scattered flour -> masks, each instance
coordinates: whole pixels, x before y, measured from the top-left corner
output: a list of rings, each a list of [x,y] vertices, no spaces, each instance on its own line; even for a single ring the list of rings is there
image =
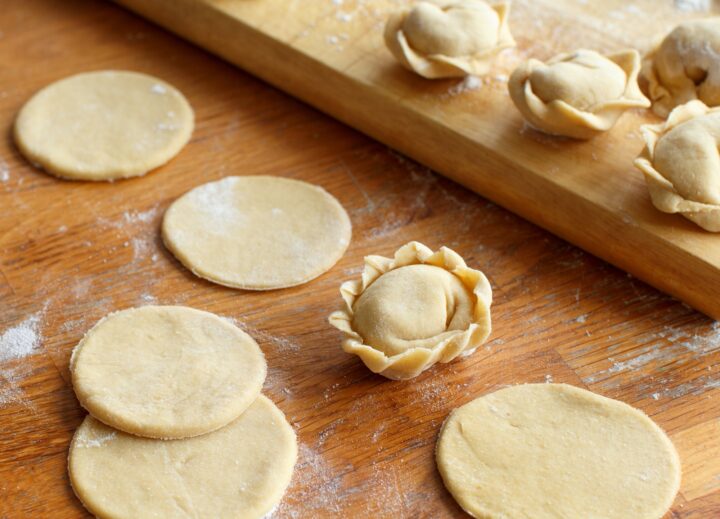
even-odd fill
[[[164,86],[158,83],[156,83],[151,87],[151,91],[156,94],[163,95],[167,93],[167,88]]]
[[[712,0],[675,0],[674,4],[677,10],[684,12],[706,12],[710,10],[712,6]]]
[[[0,158],[0,183],[4,183],[10,180],[10,172],[9,167],[6,161],[5,160]]]
[[[149,293],[144,293],[139,298],[142,305],[156,305],[158,302],[157,298],[153,295]]]
[[[18,383],[24,378],[23,374],[19,372],[17,368],[13,369],[0,368],[0,407],[22,401],[23,395],[22,390],[18,387]]]
[[[40,314],[38,313],[29,317],[19,324],[6,330],[0,337],[0,363],[14,359],[20,359],[36,353],[39,347],[42,338],[39,332],[40,318]]]
[[[128,211],[124,213],[122,218],[124,223],[132,225],[132,224],[145,223],[151,222],[155,217],[158,212],[158,207],[157,206],[145,211]]]
[[[31,373],[32,369],[29,364],[18,363],[12,366],[3,366],[2,363],[23,359],[37,352],[42,339],[39,329],[41,317],[41,311],[30,316],[20,323],[8,329],[0,335],[0,407],[11,404],[21,404],[33,406],[23,401],[23,392],[19,385],[23,379]]]
[[[151,246],[150,240],[142,237],[135,237],[130,240],[133,248],[133,262],[137,261],[143,258],[147,253]]]
[[[300,345],[291,340],[281,337],[275,336],[263,331],[242,326],[237,323],[234,323],[243,329],[256,340],[261,342],[270,343],[279,351],[285,352],[292,351],[300,351]]]
[[[482,88],[483,84],[483,80],[476,76],[470,75],[465,77],[462,81],[451,87],[447,92],[447,96],[456,96],[469,91],[474,91]]]
[[[99,447],[110,441],[114,440],[117,436],[117,431],[113,431],[108,434],[101,436],[96,436],[92,438],[88,437],[86,434],[78,435],[74,440],[74,446],[81,448],[92,448]]]
[[[340,514],[341,510],[340,504],[343,496],[339,495],[342,485],[342,474],[337,473],[329,467],[319,452],[304,444],[299,444],[298,463],[294,472],[291,486],[299,488],[299,492],[295,493],[297,497],[297,503],[302,506],[302,512],[286,499],[281,503],[272,517],[283,518],[289,518],[312,517],[314,512],[327,514],[331,516]]]

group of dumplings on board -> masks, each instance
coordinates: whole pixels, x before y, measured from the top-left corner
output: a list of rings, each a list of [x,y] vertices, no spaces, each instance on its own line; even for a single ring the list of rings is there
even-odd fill
[[[581,49],[556,55],[545,62],[531,58],[516,68],[509,78],[508,87],[512,101],[530,126],[547,134],[578,139],[589,139],[612,128],[625,111],[632,108],[651,108],[657,115],[667,119],[666,124],[642,126],[641,131],[647,145],[635,163],[645,176],[653,205],[662,212],[679,213],[708,231],[720,232],[720,157],[717,144],[719,131],[715,122],[719,115],[711,108],[720,104],[720,17],[681,23],[661,40],[642,58],[637,50],[631,49],[605,55],[590,49]],[[496,54],[514,44],[508,23],[509,3],[492,3],[481,0],[425,0],[391,15],[386,24],[385,39],[387,47],[403,66],[428,79],[488,74]]]

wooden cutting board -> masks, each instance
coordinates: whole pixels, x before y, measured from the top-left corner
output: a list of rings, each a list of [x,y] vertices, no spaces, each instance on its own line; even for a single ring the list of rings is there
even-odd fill
[[[89,516],[72,492],[67,476],[67,453],[73,432],[86,415],[73,395],[68,368],[71,350],[93,324],[109,312],[149,303],[187,305],[232,318],[258,341],[267,359],[270,372],[263,391],[279,406],[297,431],[300,454],[291,485],[272,519],[376,518],[380,519],[467,518],[444,488],[434,464],[434,446],[441,423],[452,409],[509,384],[552,381],[575,384],[642,409],[668,432],[682,456],[682,489],[666,519],[715,519],[720,512],[720,326],[690,308],[368,138],[110,2],[98,0],[3,0],[0,12],[0,256],[0,349],[20,335],[29,350],[23,357],[0,361],[0,519],[75,519]],[[284,290],[256,293],[228,289],[196,278],[174,260],[159,240],[160,219],[171,202],[194,186],[233,174],[274,174],[317,183],[337,197],[350,214],[354,233],[347,254],[327,273],[309,284]],[[339,284],[358,275],[364,254],[389,254],[411,239],[433,247],[450,246],[487,274],[493,286],[493,333],[487,345],[471,356],[434,368],[411,381],[394,382],[375,375],[340,348],[341,333],[327,325],[326,316],[340,305]],[[94,69],[128,69],[153,74],[177,86],[187,96],[196,113],[196,129],[188,146],[169,164],[141,178],[111,183],[65,182],[40,172],[21,157],[10,138],[14,116],[35,91],[67,75]],[[452,102],[471,102],[460,95]]]
[[[513,2],[510,24],[519,46],[504,53],[479,90],[465,91],[458,81],[427,81],[400,68],[384,47],[382,36],[383,23],[391,11],[409,2],[394,0],[118,0],[134,10],[373,137],[427,165],[505,207],[716,318],[720,318],[720,237],[703,231],[677,215],[663,215],[652,207],[643,179],[631,163],[642,147],[638,127],[657,119],[640,111],[625,116],[612,132],[586,143],[547,137],[527,128],[507,95],[507,77],[517,64],[529,57],[545,59],[557,53],[581,47],[607,52],[633,47],[643,50],[680,20],[699,16],[686,11],[699,2],[646,0],[633,1],[522,0]]]

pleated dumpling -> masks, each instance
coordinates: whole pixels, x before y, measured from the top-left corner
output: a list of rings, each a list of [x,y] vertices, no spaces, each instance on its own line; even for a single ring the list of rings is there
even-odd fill
[[[428,79],[481,75],[488,72],[493,58],[501,50],[515,45],[508,26],[509,5],[505,2],[491,5],[482,0],[424,0],[409,9],[402,10],[390,16],[385,28],[385,41],[388,48],[402,65]]]
[[[581,49],[572,53],[560,54],[547,62],[531,59],[516,69],[509,80],[509,92],[514,103],[531,126],[546,133],[581,139],[586,139],[611,128],[626,110],[633,107],[647,107],[651,104],[642,94],[637,82],[641,59],[637,51],[631,50],[608,56],[589,50]]]

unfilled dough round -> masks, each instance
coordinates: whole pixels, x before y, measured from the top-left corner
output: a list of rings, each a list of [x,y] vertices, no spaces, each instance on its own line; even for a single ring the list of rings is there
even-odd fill
[[[242,177],[229,177],[197,187],[176,200],[167,211],[164,217],[162,231],[164,242],[177,258],[196,275],[220,284],[241,289],[264,290],[294,286],[310,281],[328,270],[341,258],[349,243],[351,235],[351,224],[348,215],[337,200],[321,188],[298,180],[269,176],[246,176]]]
[[[260,348],[250,336],[232,324],[214,314],[186,307],[168,306],[144,306],[111,314],[94,326],[78,345],[71,361],[72,382],[79,401],[93,416],[109,425],[132,434],[154,438],[182,438],[204,434],[222,427],[238,417],[259,396],[266,374],[266,363]]]
[[[672,504],[680,483],[680,463],[676,450],[664,432],[645,414],[621,402],[603,397],[575,387],[562,384],[529,384],[507,388],[477,399],[453,411],[443,426],[437,446],[437,465],[447,488],[462,507],[472,516],[485,519],[569,519],[590,518],[617,519],[660,519]]]
[[[355,303],[353,326],[365,342],[388,355],[397,355],[412,348],[429,347],[437,343],[448,332],[467,329],[473,320],[474,300],[472,294],[455,275],[444,269],[433,265],[416,264],[406,266],[390,271],[379,278],[365,290]]]
[[[175,88],[159,79],[141,73],[122,71],[102,71],[78,74],[53,83],[35,94],[20,111],[15,124],[15,139],[19,148],[26,158],[52,174],[64,178],[97,181],[139,176],[166,163],[178,153],[190,138],[194,124],[193,111],[184,96]]]
[[[128,519],[163,518],[212,518],[259,519],[279,503],[290,481],[297,455],[296,435],[282,413],[270,400],[261,395],[237,420],[212,433],[194,438],[168,441],[135,437],[115,430],[88,416],[75,433],[69,454],[69,472],[73,489],[88,510],[100,518]]]

